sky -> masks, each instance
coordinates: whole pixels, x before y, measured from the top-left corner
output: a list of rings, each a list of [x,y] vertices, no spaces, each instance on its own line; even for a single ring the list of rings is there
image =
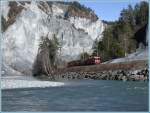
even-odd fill
[[[104,0],[102,1],[80,1],[80,3],[92,9],[93,11],[94,9],[94,11],[101,20],[112,21],[118,20],[118,19],[120,15],[120,13],[123,8],[127,8],[130,3],[133,6],[135,6],[135,4],[140,2],[140,0],[126,0],[125,2],[125,0],[121,2],[121,0],[119,2],[110,0]]]

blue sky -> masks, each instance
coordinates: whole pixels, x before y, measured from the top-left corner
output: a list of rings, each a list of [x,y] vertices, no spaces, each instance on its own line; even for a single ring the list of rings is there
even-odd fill
[[[139,1],[141,0],[126,0],[126,1],[124,0],[117,2],[117,0],[115,1],[109,0],[97,1],[91,2],[93,1],[87,1],[83,0],[85,1],[80,1],[80,3],[86,6],[91,8],[98,16],[101,20],[112,21],[114,21],[118,19],[120,15],[120,13],[123,8],[127,8],[130,3],[133,6],[137,3],[141,2]]]

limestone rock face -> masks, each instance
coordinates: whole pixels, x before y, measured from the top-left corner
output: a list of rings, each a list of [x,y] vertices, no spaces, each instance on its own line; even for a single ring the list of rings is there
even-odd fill
[[[68,61],[78,59],[81,52],[85,51],[91,54],[92,50],[92,46],[95,39],[101,39],[105,26],[102,21],[97,18],[93,12],[85,13],[80,10],[77,11],[86,15],[83,16],[75,14],[71,14],[67,15],[72,3],[54,2],[16,2],[12,5],[8,2],[2,1],[2,5],[6,7],[2,7],[2,15],[4,18],[6,26],[7,24],[7,28],[2,34],[3,38],[2,39],[2,49],[3,55],[2,59],[3,63],[3,69],[6,66],[20,72],[28,72],[32,70],[32,67],[37,55],[40,41],[42,36],[48,35],[50,39],[54,33],[61,45],[61,51],[58,51],[58,57],[63,60]],[[22,11],[16,11],[20,9]]]

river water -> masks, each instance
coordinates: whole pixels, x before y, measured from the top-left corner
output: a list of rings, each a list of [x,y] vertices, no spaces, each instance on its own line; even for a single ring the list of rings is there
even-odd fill
[[[45,88],[30,88],[16,89],[2,90],[2,111],[56,111],[148,111],[148,82],[133,82],[129,81],[125,82],[121,81],[115,81],[95,80],[79,80],[77,81],[65,82],[66,85],[62,86]]]

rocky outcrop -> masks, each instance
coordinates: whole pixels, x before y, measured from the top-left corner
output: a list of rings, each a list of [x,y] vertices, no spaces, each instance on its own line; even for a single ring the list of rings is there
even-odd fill
[[[135,71],[131,70],[133,71],[129,70],[114,70],[116,71],[112,70],[107,71],[95,72],[68,72],[61,74],[55,75],[56,78],[54,79],[59,80],[69,80],[84,79],[102,80],[115,80],[130,81],[147,81],[148,79],[148,77],[149,73],[147,68],[140,70],[133,70]]]
[[[94,22],[95,21],[99,20],[98,19],[97,15],[93,12],[95,11],[93,11],[89,8],[87,8],[84,6],[83,6],[77,2],[73,2],[69,4],[71,5],[68,6],[68,9],[65,16],[66,18],[71,17],[78,17],[85,18],[89,19]]]
[[[15,22],[16,16],[20,14],[23,8],[22,6],[18,6],[17,3],[17,2],[10,1],[8,7],[9,5],[9,9],[10,8],[7,16],[9,17],[5,18],[2,16],[2,21],[3,19],[2,24],[2,28],[3,32],[11,25]]]

